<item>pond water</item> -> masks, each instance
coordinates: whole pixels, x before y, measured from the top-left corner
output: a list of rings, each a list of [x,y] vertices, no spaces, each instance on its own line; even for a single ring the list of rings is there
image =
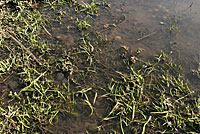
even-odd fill
[[[163,115],[171,109],[180,112],[174,106],[186,108],[187,111],[192,110],[192,113],[188,112],[187,116],[192,116],[192,118],[186,118],[189,122],[189,128],[193,129],[198,132],[195,127],[199,125],[198,123],[192,127],[192,121],[200,114],[193,112],[193,101],[199,96],[200,90],[200,79],[192,74],[192,70],[197,70],[198,75],[200,75],[200,0],[108,0],[109,5],[103,6],[100,4],[103,0],[97,0],[99,4],[94,5],[99,8],[97,14],[91,15],[85,12],[75,12],[82,6],[74,0],[71,0],[72,5],[65,5],[53,6],[49,8],[50,4],[41,3],[41,8],[35,9],[34,5],[30,9],[30,13],[33,11],[39,11],[47,21],[41,24],[42,28],[38,42],[34,44],[30,43],[26,44],[26,40],[22,41],[40,60],[47,64],[44,68],[32,63],[29,67],[29,58],[17,54],[9,65],[6,73],[2,75],[0,85],[0,95],[2,95],[6,103],[10,96],[19,99],[19,103],[15,103],[15,99],[11,98],[14,102],[13,106],[20,104],[21,108],[29,109],[34,109],[37,115],[42,115],[35,108],[40,108],[44,111],[42,106],[44,102],[48,104],[49,110],[51,106],[57,110],[55,115],[53,114],[48,119],[52,124],[39,128],[46,133],[66,134],[105,133],[110,133],[117,134],[123,132],[123,127],[128,123],[120,121],[118,116],[108,120],[115,110],[123,110],[123,107],[118,107],[118,102],[122,103],[127,100],[128,108],[132,108],[130,123],[137,132],[144,131],[139,129],[144,128],[151,119],[157,122],[157,114]],[[155,55],[160,54],[161,50],[170,55],[176,64],[183,66],[183,80],[189,83],[190,89],[196,89],[192,93],[182,94],[185,96],[180,96],[177,92],[174,96],[172,91],[177,89],[164,82],[171,92],[160,90],[160,86],[156,86],[157,82],[152,81],[160,78],[153,74],[149,75],[151,71],[163,76],[164,70],[161,66],[154,68],[158,62],[149,65],[146,61],[155,59]],[[7,57],[9,52],[14,45],[9,39],[6,43],[11,45],[11,47],[6,47],[6,51],[0,50],[0,57],[3,59]],[[142,69],[150,70],[147,75],[145,73],[140,75],[141,71],[136,70],[144,63],[146,67]],[[14,68],[13,72],[9,72],[14,62],[19,56],[20,61],[16,60],[19,64]],[[157,108],[157,104],[166,103],[166,109],[162,104],[162,109],[156,113]],[[141,78],[133,76],[130,72],[130,68],[136,71]],[[77,0],[77,2],[91,4],[91,0]],[[198,110],[200,99],[194,103]],[[88,28],[82,29],[86,21],[89,25]],[[11,124],[17,131],[18,127],[12,121]],[[128,127],[124,127],[125,133],[130,133]],[[115,81],[120,81],[123,79],[128,82],[120,82],[115,85]],[[168,74],[171,75],[167,71],[165,80],[168,82]],[[123,92],[126,94],[117,94],[118,90]],[[166,126],[158,121],[158,126]],[[134,98],[134,93],[137,89],[137,97]],[[35,36],[31,36],[30,41],[33,41]],[[41,97],[46,96],[44,100],[38,99]],[[27,68],[27,76],[23,75]],[[43,117],[41,119],[39,123],[43,124]],[[182,82],[182,76],[177,78]],[[167,127],[172,127],[170,121]],[[133,126],[139,124],[141,128]],[[193,93],[195,97],[190,100],[189,97],[193,97]],[[28,100],[28,106],[24,105]],[[185,126],[183,119],[183,131]],[[185,105],[191,103],[190,107]],[[146,133],[151,132],[151,130],[147,130]],[[21,66],[22,60],[25,63]],[[32,80],[32,71],[36,71],[33,74]],[[39,89],[46,91],[39,92]],[[115,98],[122,97],[122,100]],[[46,42],[40,44],[39,41]],[[127,89],[130,93],[125,93]],[[17,96],[18,91],[21,96]],[[152,132],[157,132],[157,130],[152,130]],[[9,119],[5,118],[6,123]],[[9,59],[12,59],[11,53]],[[143,76],[148,79],[142,79]],[[174,78],[169,76],[170,80]],[[121,88],[117,87],[122,84]],[[176,70],[175,66],[172,70]],[[163,73],[159,73],[160,69]],[[35,85],[39,86],[35,89]],[[187,100],[185,104],[183,100]],[[138,109],[135,113],[135,108]],[[27,46],[30,44],[34,46]],[[144,92],[148,90],[147,94]]]
[[[117,27],[105,32],[109,39],[117,39],[119,44],[128,46],[132,51],[136,51],[139,48],[145,49],[143,53],[142,58],[148,58],[154,55],[161,50],[168,51],[172,56],[178,64],[182,66],[187,78],[191,78],[189,74],[192,69],[198,68],[198,64],[200,60],[200,11],[199,7],[200,5],[200,1],[196,0],[138,0],[127,0],[121,1],[113,0],[115,1],[110,1],[111,5],[111,12],[112,16],[126,15],[126,20],[118,24]],[[111,17],[108,16],[104,21],[108,23],[114,23],[115,20],[110,20]],[[197,88],[200,88],[197,82]],[[115,37],[121,37],[118,39]]]
[[[200,22],[199,15],[200,11],[198,7],[199,7],[200,3],[199,1],[167,0],[152,0],[148,1],[144,0],[140,1],[132,0],[128,0],[123,2],[117,1],[111,1],[112,8],[111,9],[114,15],[122,14],[126,14],[126,20],[111,31],[110,30],[109,37],[111,38],[118,35],[122,38],[121,42],[129,47],[133,49],[142,48],[144,49],[145,56],[148,56],[154,54],[162,49],[172,51],[172,54],[175,56],[176,60],[180,61],[185,68],[190,69],[194,68],[199,61],[200,45],[199,46],[200,41],[199,39],[200,33],[199,26]]]
[[[199,28],[200,20],[200,8],[199,10],[200,2],[197,0],[148,0],[126,0],[119,1],[115,0],[113,1],[109,1],[111,8],[106,9],[102,9],[98,12],[98,16],[94,16],[86,17],[91,26],[87,31],[92,31],[96,30],[99,31],[106,36],[109,40],[114,42],[115,44],[127,46],[133,53],[139,48],[144,49],[144,51],[140,58],[146,59],[150,59],[154,55],[162,50],[167,51],[172,55],[178,64],[181,64],[185,71],[189,72],[193,69],[198,68],[198,64],[200,60],[200,26]],[[69,17],[63,18],[62,25],[57,22],[52,25],[56,26],[53,31],[50,30],[57,39],[57,40],[53,42],[57,46],[60,44],[67,48],[76,41],[76,40],[81,33],[77,31],[74,25],[75,20],[71,21]],[[62,11],[66,11],[68,16],[77,16],[76,14],[70,14],[75,9],[63,8]],[[54,16],[54,21],[60,12],[59,10],[57,14],[48,11],[49,16]],[[103,29],[103,28],[106,23],[110,26],[108,29]],[[78,18],[84,18],[83,14],[79,14]],[[89,0],[84,0],[85,3],[89,2]],[[83,2],[79,0],[78,2]]]
[[[100,9],[99,16],[95,17],[87,18],[92,26],[88,31],[92,31],[96,30],[101,32],[108,40],[113,42],[114,46],[113,49],[119,48],[122,46],[126,46],[132,54],[141,48],[143,51],[139,58],[146,60],[150,60],[153,56],[157,54],[162,50],[168,52],[172,56],[176,63],[182,66],[186,78],[192,78],[191,71],[193,69],[197,69],[200,61],[200,8],[200,0],[126,0],[114,0],[109,2],[112,8],[106,9]],[[60,122],[51,129],[55,132],[60,133],[66,133],[66,128],[68,133],[77,133],[82,134],[86,129],[92,132],[98,127],[98,120],[105,115],[105,106],[98,100],[96,101],[102,105],[96,107],[96,113],[91,117],[85,114],[90,110],[80,107],[75,110],[79,115],[79,117],[74,117],[70,118],[66,115],[59,115]],[[64,21],[64,25],[56,24],[57,26],[52,33],[58,39],[52,41],[52,44],[56,44],[58,52],[63,46],[67,48],[72,44],[75,44],[76,40],[80,34],[73,25],[73,21],[68,18]],[[195,88],[200,88],[200,85],[197,80],[191,79],[191,82]],[[107,24],[109,28],[104,28],[105,24]],[[67,8],[68,13],[71,10]],[[106,51],[109,53],[110,50]],[[83,2],[88,2],[87,0]]]
[[[152,59],[152,55],[153,56],[158,53],[162,50],[169,53],[173,58],[177,64],[180,64],[183,68],[185,76],[189,79],[193,77],[191,74],[191,70],[198,68],[198,64],[200,60],[200,15],[200,8],[199,10],[200,2],[197,0],[190,0],[192,1],[184,0],[123,0],[121,1],[116,0],[112,1],[108,1],[112,8],[104,9],[100,9],[97,16],[91,16],[86,18],[91,25],[87,32],[96,30],[99,31],[106,36],[107,39],[118,45],[112,48],[114,49],[121,46],[127,46],[131,52],[136,52],[140,48],[144,50],[140,56],[141,59],[146,60]],[[68,48],[72,44],[76,43],[76,39],[82,34],[78,31],[77,31],[73,21],[71,21],[69,17],[63,20],[64,24],[54,24],[58,26],[56,26],[53,32],[55,37],[59,38],[56,42],[55,40],[51,43],[61,47],[56,47],[58,52],[62,47]],[[72,12],[75,9],[63,8],[62,11]],[[194,84],[198,89],[200,85],[194,80]],[[86,16],[81,16],[84,14],[79,14],[78,18],[82,19]],[[105,24],[109,24],[109,28],[105,29],[103,28]],[[74,18],[76,18],[77,14],[73,14]],[[84,0],[83,2],[89,2],[88,0]],[[82,2],[81,0],[78,2]]]

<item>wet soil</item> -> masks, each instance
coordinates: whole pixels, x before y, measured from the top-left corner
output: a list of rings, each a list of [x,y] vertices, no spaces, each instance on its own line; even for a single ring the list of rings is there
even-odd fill
[[[130,57],[136,53],[138,49],[145,50],[137,57],[144,60],[149,60],[162,50],[166,51],[171,54],[171,55],[177,63],[182,65],[185,73],[185,77],[190,78],[190,70],[196,67],[200,59],[199,55],[200,51],[199,38],[200,32],[199,27],[199,17],[198,13],[200,12],[196,5],[190,7],[191,2],[185,1],[176,1],[170,0],[166,1],[156,0],[144,0],[140,1],[136,0],[129,0],[125,1],[110,1],[111,7],[110,9],[101,9],[97,17],[91,15],[88,19],[92,27],[87,30],[90,32],[96,30],[101,32],[107,40],[113,44],[113,46],[106,50],[104,48],[102,55],[106,55],[106,58],[101,56],[98,57],[100,61],[105,61],[106,67],[113,67],[111,60],[120,60],[117,58],[113,58],[112,55],[117,53],[122,46],[125,46],[131,55],[127,55]],[[60,114],[55,122],[53,127],[49,128],[49,130],[60,134],[68,133],[66,134],[82,134],[87,132],[92,133],[98,133],[98,129],[102,129],[103,123],[101,120],[105,115],[107,106],[105,102],[97,101],[94,106],[95,110],[92,116],[88,115],[90,111],[89,107],[81,104],[79,107],[76,107],[72,116],[68,113]],[[74,23],[68,19],[62,25],[58,24],[59,25],[54,31],[54,40],[51,41],[59,48],[68,49],[75,44],[76,40],[80,34],[78,31],[74,30]],[[63,80],[63,73],[58,73],[54,76],[58,81]],[[115,64],[115,70],[123,71],[123,68],[119,64]],[[193,87],[199,88],[199,83]],[[194,0],[193,2],[199,4],[199,2]],[[194,80],[193,84],[198,82]],[[102,81],[104,84],[105,80]],[[100,58],[105,58],[104,60]]]

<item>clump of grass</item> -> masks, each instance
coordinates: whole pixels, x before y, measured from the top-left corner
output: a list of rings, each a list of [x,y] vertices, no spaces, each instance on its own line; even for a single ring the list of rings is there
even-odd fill
[[[103,96],[108,98],[112,103],[112,107],[109,111],[108,116],[104,120],[118,119],[120,124],[122,133],[128,133],[129,130],[135,133],[177,133],[198,133],[200,132],[199,127],[200,127],[199,116],[199,98],[197,97],[193,98],[194,93],[183,79],[181,75],[181,67],[173,63],[163,51],[159,56],[156,57],[156,61],[152,63],[149,62],[145,63],[139,68],[130,67],[130,74],[124,74],[119,72],[122,79],[117,81],[113,80],[108,86],[107,93]]]
[[[10,1],[12,0],[6,2],[2,7],[0,15],[1,23],[0,31],[2,40],[0,45],[2,49],[1,51],[6,54],[1,58],[0,67],[0,78],[1,82],[0,84],[6,87],[6,89],[0,93],[1,98],[0,103],[0,133],[46,133],[50,132],[47,126],[55,122],[55,118],[58,114],[63,112],[69,114],[73,114],[73,107],[76,103],[75,97],[81,94],[82,100],[81,104],[89,106],[91,111],[90,115],[92,115],[94,110],[92,105],[96,101],[91,102],[87,94],[94,88],[88,87],[91,85],[81,85],[91,73],[97,73],[93,69],[93,56],[94,48],[91,42],[84,37],[81,38],[79,46],[69,55],[66,51],[61,54],[55,56],[53,49],[49,44],[49,43],[41,38],[41,32],[44,30],[52,39],[52,35],[45,29],[47,23],[50,23],[48,18],[38,10],[37,10],[39,3],[26,1]],[[84,3],[84,6],[81,8],[82,12],[86,12],[91,15],[97,12],[96,5],[93,0],[92,5]],[[55,10],[55,7],[67,3],[63,0],[59,1],[42,1],[48,5],[47,7]],[[11,79],[15,76],[17,80],[13,84],[20,84],[15,89],[11,89],[9,85],[6,83],[7,79]],[[79,30],[86,29],[90,26],[85,20],[78,23]],[[55,79],[58,71],[64,76],[61,82]],[[73,1],[67,1],[68,5],[78,6],[78,4]],[[5,5],[9,3],[12,7]],[[76,76],[81,76],[81,78],[76,78]],[[55,58],[50,59],[51,56]]]
[[[98,10],[97,5],[99,5],[95,0],[91,0],[91,2],[90,3],[86,3],[82,1],[82,3],[76,3],[77,7],[76,5],[75,11],[78,13],[83,12],[89,15],[95,15],[96,14]]]
[[[13,6],[3,5],[0,13],[1,25],[0,30],[2,37],[0,46],[2,49],[0,54],[1,58],[0,65],[0,84],[4,86],[6,90],[2,90],[0,94],[0,133],[45,133],[52,132],[48,129],[48,125],[54,123],[59,113],[66,113],[72,116],[75,105],[85,105],[89,107],[89,115],[90,117],[96,112],[94,106],[96,101],[100,96],[99,89],[103,89],[106,81],[105,79],[113,79],[106,90],[106,94],[102,96],[107,98],[110,102],[111,106],[107,116],[103,120],[109,121],[115,119],[119,122],[122,133],[128,133],[129,130],[135,133],[188,133],[199,132],[199,127],[200,98],[196,97],[193,98],[193,92],[187,85],[180,74],[181,67],[173,63],[165,53],[161,53],[154,62],[147,62],[141,61],[140,66],[134,65],[125,58],[124,62],[128,62],[129,73],[119,72],[119,68],[123,68],[121,62],[116,64],[111,55],[110,57],[109,52],[99,47],[105,47],[107,42],[103,40],[102,35],[96,33],[97,38],[88,34],[82,36],[78,41],[77,45],[68,52],[63,50],[61,55],[54,51],[55,47],[51,47],[49,43],[40,37],[42,29],[53,39],[52,35],[47,30],[45,26],[50,23],[46,16],[36,9],[37,2],[21,1],[15,1],[7,0]],[[78,3],[72,0],[57,0],[53,1],[43,1],[50,10],[56,10],[56,6],[66,4],[70,7],[74,7],[77,13],[82,13],[87,15],[83,20],[77,18],[75,23],[80,31],[85,30],[91,25],[86,20],[88,16],[97,13],[99,4],[93,0],[89,3]],[[5,82],[9,79],[12,79],[13,75],[14,77],[20,85],[13,89]],[[60,12],[59,23],[64,17],[63,12]],[[108,5],[107,1],[102,2],[104,6]],[[56,78],[58,74],[62,75],[61,78]],[[108,45],[109,47],[113,49],[113,45]],[[104,76],[101,79],[99,75]],[[119,130],[112,130],[115,132]]]
[[[1,133],[22,133],[45,131],[45,126],[46,126],[52,123],[56,115],[65,107],[68,109],[69,105],[71,92],[69,88],[64,87],[64,85],[56,85],[54,80],[51,79],[52,73],[58,70],[65,72],[65,71],[69,71],[71,64],[67,64],[66,65],[67,61],[61,61],[62,63],[61,65],[53,67],[54,68],[49,68],[49,65],[41,67],[40,68],[36,65],[31,64],[30,60],[26,54],[23,58],[20,53],[17,52],[10,55],[9,59],[1,61],[1,72],[0,76],[2,81],[4,81],[10,77],[15,74],[18,76],[18,81],[24,86],[17,89],[13,89],[7,92],[8,96],[2,95],[1,103],[0,107],[1,111],[1,124],[0,122]],[[3,102],[8,99],[7,103]],[[70,61],[67,62],[70,63]]]
[[[78,17],[76,22],[78,26],[78,28],[80,31],[88,29],[91,25],[85,20],[81,21],[79,21]]]

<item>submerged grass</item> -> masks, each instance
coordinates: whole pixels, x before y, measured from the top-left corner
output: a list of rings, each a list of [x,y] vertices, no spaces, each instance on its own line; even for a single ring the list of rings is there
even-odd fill
[[[87,115],[93,120],[92,116],[99,113],[94,106],[98,103],[99,98],[107,100],[105,105],[106,116],[102,112],[101,120],[94,130],[85,130],[86,133],[143,133],[200,133],[200,114],[200,97],[194,95],[194,92],[189,87],[181,74],[181,67],[176,65],[164,52],[157,56],[155,61],[149,62],[142,61],[136,58],[136,63],[131,62],[129,57],[124,59],[115,53],[110,53],[110,49],[118,50],[112,43],[104,39],[100,32],[93,32],[87,33],[87,29],[92,26],[87,20],[88,16],[94,16],[98,11],[98,7],[107,7],[110,5],[105,1],[97,2],[94,0],[88,3],[79,3],[73,0],[67,0],[43,1],[40,3],[33,1],[15,1],[7,0],[1,5],[0,19],[2,20],[0,30],[1,34],[0,73],[0,133],[56,133],[49,128],[49,126],[58,122],[58,117],[60,113],[64,113],[70,116],[74,116],[78,117],[75,108],[84,106],[88,108]],[[42,38],[44,32],[50,39],[54,38],[46,27],[51,25],[50,19],[37,7],[41,5],[45,8],[55,11],[64,5],[74,9],[78,14],[84,13],[83,17],[71,18],[81,34],[76,45],[68,50],[61,50],[61,54],[55,51],[57,47],[50,44],[48,40]],[[62,24],[62,19],[67,13],[59,11],[60,16],[57,21]],[[126,68],[122,71],[121,72],[121,68]],[[141,50],[136,53],[139,54]]]
[[[110,100],[113,105],[108,115],[104,120],[110,120],[116,118],[118,119],[121,125],[121,133],[129,133],[130,130],[135,133],[155,133],[199,133],[200,129],[199,114],[199,96],[195,97],[194,91],[190,89],[187,84],[183,79],[180,72],[181,68],[172,62],[163,51],[159,56],[156,57],[156,61],[152,63],[148,62],[141,65],[141,67],[136,69],[133,65],[130,68],[130,74],[126,74],[120,73],[122,79],[119,81],[111,81],[108,87],[105,97]],[[124,132],[124,128],[126,128],[126,132]],[[129,128],[127,131],[127,127]]]

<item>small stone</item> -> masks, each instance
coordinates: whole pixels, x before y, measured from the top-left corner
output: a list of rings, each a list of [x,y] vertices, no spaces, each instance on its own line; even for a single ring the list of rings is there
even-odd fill
[[[106,24],[102,27],[105,29],[109,28],[109,24]]]
[[[160,25],[164,25],[165,23],[161,21],[160,20]]]
[[[63,35],[57,35],[55,38],[58,40],[64,40],[65,36]]]
[[[117,41],[122,41],[122,37],[120,36],[116,36],[113,38]]]
[[[8,86],[12,89],[14,89],[18,87],[19,85],[19,83],[18,82],[14,80],[10,80],[8,83]]]
[[[60,81],[64,79],[64,74],[62,73],[57,73],[56,78],[57,81]]]
[[[68,33],[66,34],[60,34],[55,37],[55,39],[59,40],[63,42],[65,42],[63,43],[67,46],[65,47],[69,47],[73,45],[74,43],[74,39],[72,35]]]
[[[116,12],[122,12],[122,10],[118,9],[116,9]]]
[[[127,51],[130,49],[126,46],[124,45],[122,46],[121,47],[121,48]]]

